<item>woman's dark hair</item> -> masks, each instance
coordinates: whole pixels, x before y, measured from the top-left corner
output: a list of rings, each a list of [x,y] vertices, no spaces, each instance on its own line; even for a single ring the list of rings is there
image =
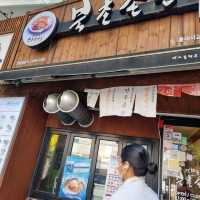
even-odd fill
[[[123,162],[127,161],[133,169],[134,171],[135,176],[145,176],[147,173],[148,172],[151,174],[155,174],[158,168],[157,165],[152,162],[149,162],[149,155],[145,148],[141,145],[137,144],[130,144],[132,145],[128,145],[124,148],[123,149],[121,155],[122,162]]]

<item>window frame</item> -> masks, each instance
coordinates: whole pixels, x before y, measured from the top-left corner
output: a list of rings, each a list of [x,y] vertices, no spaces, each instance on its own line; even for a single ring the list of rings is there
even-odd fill
[[[59,198],[58,196],[59,192],[59,188],[62,180],[62,175],[64,167],[66,156],[70,155],[72,150],[74,138],[77,137],[93,139],[92,140],[90,155],[91,159],[92,157],[90,175],[89,175],[87,191],[87,200],[90,200],[93,193],[93,185],[97,161],[100,142],[102,140],[113,141],[118,143],[118,156],[122,149],[126,144],[126,143],[133,142],[138,144],[147,145],[147,150],[150,154],[152,158],[151,161],[155,162],[159,165],[159,143],[160,143],[159,139],[152,139],[139,137],[119,135],[115,135],[102,133],[92,132],[86,132],[75,130],[67,129],[67,130],[52,128],[47,128],[44,134],[43,140],[40,148],[32,179],[28,193],[30,197],[37,198],[45,200],[67,200],[67,198]],[[48,148],[49,140],[51,136],[55,131],[57,135],[62,135],[66,136],[66,140],[64,149],[60,168],[57,182],[56,186],[56,190],[55,194],[43,191],[40,191],[35,188],[39,179],[39,175],[41,172],[42,167],[44,163],[45,154]],[[147,178],[148,182],[157,193],[158,191],[158,173],[154,176],[149,179]]]

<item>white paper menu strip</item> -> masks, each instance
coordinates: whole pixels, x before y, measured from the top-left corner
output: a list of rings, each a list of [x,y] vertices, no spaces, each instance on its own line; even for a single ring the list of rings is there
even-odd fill
[[[146,117],[156,117],[156,113],[157,97],[157,86],[139,86],[137,87],[136,88],[136,95],[135,106],[134,113],[136,113]]]
[[[100,90],[100,117],[107,116],[113,116],[111,115],[120,116],[132,116],[133,106],[135,98],[135,92],[134,87],[111,87],[113,88],[108,88]]]
[[[15,135],[15,131],[18,123],[23,106],[25,98],[23,97],[1,97],[0,100],[0,174],[1,178],[2,178],[5,166],[5,165],[7,162],[8,155]]]
[[[99,95],[100,91],[95,89],[85,89],[85,92],[87,92],[87,105],[88,107],[95,108],[95,106],[97,102]]]

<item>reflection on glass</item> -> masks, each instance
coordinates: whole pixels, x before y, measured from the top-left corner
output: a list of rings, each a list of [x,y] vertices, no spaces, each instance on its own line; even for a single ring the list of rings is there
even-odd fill
[[[162,190],[163,200],[179,200],[183,199],[192,200],[200,200],[200,147],[199,149],[200,143],[200,128],[179,126],[165,126],[164,130],[163,151],[163,171]]]
[[[147,147],[147,145],[141,145],[146,149],[144,150],[148,150]],[[126,143],[126,147],[128,145],[134,144],[132,143],[128,142],[130,143]]]
[[[73,145],[71,155],[85,157],[89,158],[90,156],[91,147],[92,143],[92,139],[87,138],[75,137],[73,143]]]
[[[57,178],[59,174],[59,171],[61,164],[63,154],[66,140],[66,136],[59,135],[55,134],[52,134],[50,138],[47,150],[44,157],[44,162],[41,172],[41,176],[37,184],[37,189],[43,191],[53,193],[55,193],[55,190]]]
[[[117,156],[118,152],[118,143],[113,141],[111,141],[101,140],[98,152],[97,162],[95,174],[94,181],[93,198],[91,199],[96,200],[102,200],[103,198],[105,188],[105,184],[106,180],[107,171],[109,164],[111,156]]]

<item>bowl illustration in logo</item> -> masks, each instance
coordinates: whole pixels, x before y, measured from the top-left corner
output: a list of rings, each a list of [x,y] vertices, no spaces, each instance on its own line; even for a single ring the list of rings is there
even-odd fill
[[[48,17],[50,16],[41,16],[39,17],[33,21],[29,27],[29,30],[33,33],[41,33],[48,29],[51,26],[52,22],[50,18]]]
[[[64,183],[64,192],[65,194],[76,195],[80,194],[84,189],[85,188],[85,184],[84,184],[83,180],[82,180],[78,178],[69,178],[71,179],[67,179]]]

